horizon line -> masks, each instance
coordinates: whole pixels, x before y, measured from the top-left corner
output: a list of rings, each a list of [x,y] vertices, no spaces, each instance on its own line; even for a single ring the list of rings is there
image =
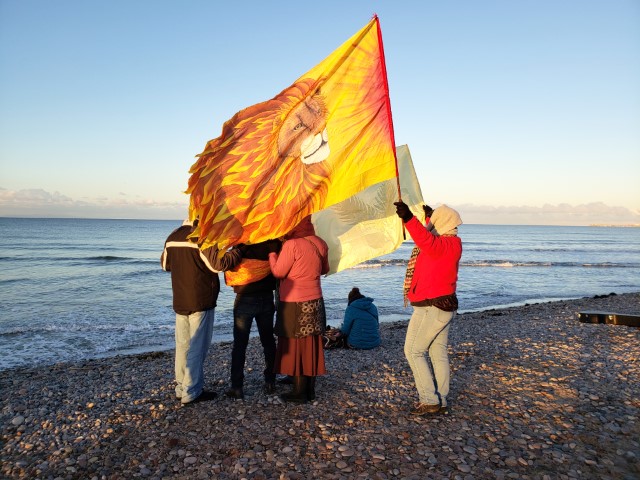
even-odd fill
[[[181,222],[185,219],[171,218],[133,218],[111,217],[83,217],[69,216],[65,217],[55,216],[40,216],[36,215],[32,216],[0,215],[0,219],[14,219],[47,220],[102,220],[125,221],[170,221]],[[622,224],[614,224],[602,223],[583,225],[555,224],[528,224],[496,223],[463,223],[462,225],[512,226],[515,227],[528,227],[532,226],[553,227],[583,227],[606,228],[640,228],[640,224],[632,224],[628,223]]]

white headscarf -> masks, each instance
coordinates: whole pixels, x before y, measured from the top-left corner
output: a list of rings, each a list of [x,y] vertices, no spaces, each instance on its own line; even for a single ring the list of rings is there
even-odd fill
[[[457,211],[443,204],[434,210],[426,227],[431,233],[438,236],[441,235],[457,235],[457,227],[463,223],[459,214]]]

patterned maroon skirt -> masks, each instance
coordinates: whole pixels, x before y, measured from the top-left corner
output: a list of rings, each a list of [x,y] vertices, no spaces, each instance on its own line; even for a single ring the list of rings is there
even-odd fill
[[[326,324],[326,317],[323,298],[316,300],[301,302],[281,302],[278,306],[278,312],[276,324],[276,330],[278,337],[274,371],[280,374],[295,376],[317,376],[326,374],[322,335]]]

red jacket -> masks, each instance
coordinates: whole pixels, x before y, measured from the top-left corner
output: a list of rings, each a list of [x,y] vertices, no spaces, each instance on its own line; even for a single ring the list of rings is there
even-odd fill
[[[455,293],[459,263],[462,252],[462,243],[460,238],[456,236],[436,236],[429,232],[414,215],[405,225],[420,252],[417,258],[411,285],[407,297],[412,302],[417,302]]]

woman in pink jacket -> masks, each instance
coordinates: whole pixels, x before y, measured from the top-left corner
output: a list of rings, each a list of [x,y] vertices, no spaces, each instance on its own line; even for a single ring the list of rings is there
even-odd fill
[[[328,246],[315,232],[309,215],[290,232],[286,235],[280,253],[269,253],[269,260],[272,273],[280,281],[275,330],[278,337],[275,365],[275,372],[293,377],[293,387],[291,391],[280,396],[286,401],[300,403],[315,399],[315,377],[326,373],[325,367],[322,336],[326,327],[326,316],[320,281],[320,276],[329,272],[328,255]]]

